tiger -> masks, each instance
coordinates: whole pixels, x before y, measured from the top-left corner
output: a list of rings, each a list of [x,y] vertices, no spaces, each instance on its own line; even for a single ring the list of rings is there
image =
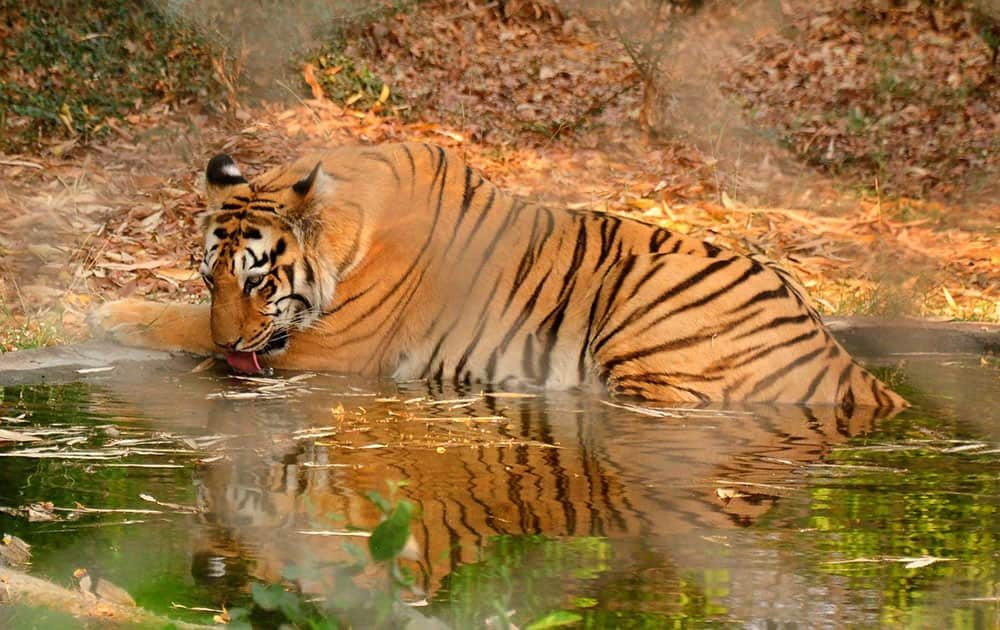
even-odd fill
[[[838,406],[849,413],[857,406],[899,410],[908,403],[856,362],[832,336],[790,272],[757,254],[747,255],[631,217],[590,210],[554,208],[505,193],[465,163],[455,150],[421,142],[332,148],[269,170],[249,182],[230,155],[213,156],[205,170],[204,254],[199,270],[211,296],[207,304],[159,303],[134,299],[106,302],[90,318],[95,331],[127,345],[223,357],[240,373],[266,369],[317,370],[514,389],[605,388],[610,394],[666,403],[783,403]]]

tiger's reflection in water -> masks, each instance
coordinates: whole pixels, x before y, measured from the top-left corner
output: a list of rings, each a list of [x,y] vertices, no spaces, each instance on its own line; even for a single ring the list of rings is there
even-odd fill
[[[625,547],[654,547],[662,551],[662,566],[682,565],[692,557],[690,542],[751,525],[783,495],[795,491],[801,467],[821,459],[836,443],[869,430],[876,419],[860,410],[847,418],[839,408],[757,407],[734,411],[674,410],[674,417],[652,417],[608,405],[595,395],[552,394],[535,398],[480,398],[468,393],[403,389],[395,402],[375,402],[375,396],[340,398],[333,391],[280,401],[216,402],[208,420],[212,431],[241,435],[226,446],[225,457],[198,470],[196,481],[201,514],[192,570],[220,592],[243,587],[248,580],[277,580],[285,566],[345,560],[344,540],[364,546],[364,539],[350,537],[350,528],[373,529],[380,513],[363,495],[371,489],[387,494],[386,481],[408,481],[398,494],[416,503],[419,515],[412,528],[418,551],[414,564],[418,586],[432,595],[459,565],[480,560],[491,539],[499,535],[537,534],[559,537],[602,536]],[[402,402],[420,396],[441,400],[477,397],[476,401],[434,405],[433,400]],[[330,427],[314,437],[300,430],[309,427]]]

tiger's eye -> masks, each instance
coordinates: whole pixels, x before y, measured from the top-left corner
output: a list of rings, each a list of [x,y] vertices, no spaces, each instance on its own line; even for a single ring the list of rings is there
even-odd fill
[[[255,288],[260,285],[263,280],[264,276],[260,275],[258,276],[251,276],[246,278],[244,282],[244,291],[248,293]]]

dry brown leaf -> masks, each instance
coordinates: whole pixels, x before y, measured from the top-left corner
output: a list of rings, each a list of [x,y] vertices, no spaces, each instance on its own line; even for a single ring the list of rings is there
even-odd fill
[[[315,66],[311,63],[305,63],[303,70],[303,78],[310,88],[314,99],[319,100],[324,100],[324,93],[322,88],[315,76]]]

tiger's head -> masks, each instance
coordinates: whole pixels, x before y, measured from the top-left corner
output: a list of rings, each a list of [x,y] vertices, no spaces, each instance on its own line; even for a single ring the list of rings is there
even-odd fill
[[[230,156],[218,155],[209,161],[206,172],[207,213],[202,221],[205,243],[200,272],[211,293],[211,334],[214,342],[235,367],[257,366],[256,356],[281,353],[286,350],[293,330],[307,328],[319,318],[332,298],[341,267],[335,255],[320,254],[326,231],[324,211],[332,201],[335,181],[323,172],[321,163],[314,161],[311,170],[301,162],[266,174],[249,183]],[[333,228],[349,241],[354,229],[360,230],[349,218]],[[232,357],[242,357],[244,364],[236,366]]]

